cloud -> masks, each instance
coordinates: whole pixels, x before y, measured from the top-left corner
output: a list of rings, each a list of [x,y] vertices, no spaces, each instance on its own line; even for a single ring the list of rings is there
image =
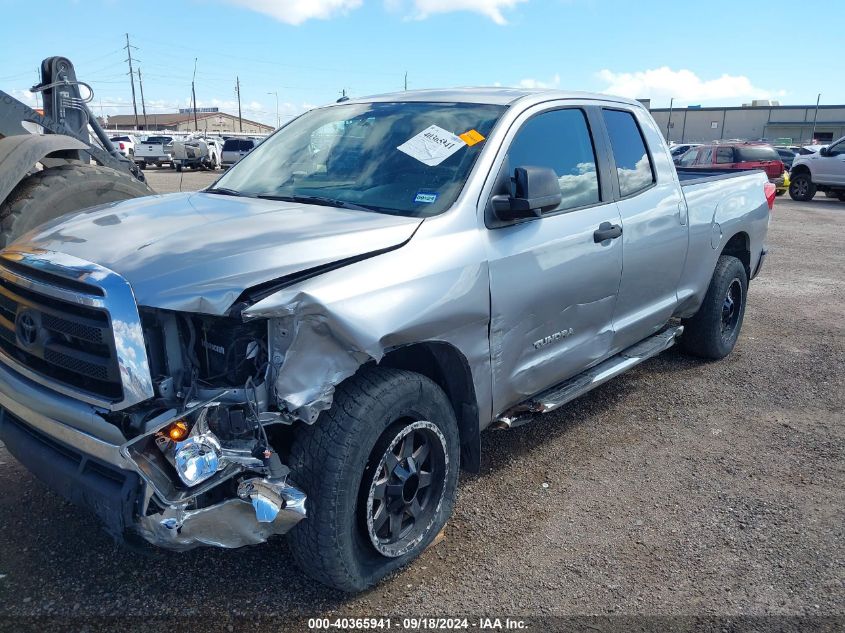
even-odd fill
[[[774,96],[782,96],[785,92],[765,89],[753,85],[747,76],[724,74],[714,79],[704,80],[688,69],[675,70],[664,66],[659,68],[642,71],[617,73],[607,69],[601,70],[596,76],[607,85],[601,92],[633,98],[667,99],[671,97],[683,102],[711,101],[733,99],[765,99]]]
[[[226,0],[231,4],[237,5],[269,16],[287,24],[298,25],[310,19],[327,19],[339,14],[344,14],[361,6],[364,0]]]
[[[497,24],[504,25],[508,23],[501,10],[513,9],[517,5],[529,0],[410,0],[414,6],[413,19],[427,19],[431,14],[448,13],[459,11],[467,11],[479,13],[487,17]],[[401,10],[407,3],[403,0],[385,0],[385,6],[390,10]]]
[[[532,78],[528,78],[520,80],[516,87],[527,89],[546,89],[557,88],[560,84],[560,76],[556,74],[550,81],[543,81]]]
[[[38,107],[39,103],[36,98],[36,94],[29,91],[29,90],[11,89],[11,96],[17,99],[32,108]]]

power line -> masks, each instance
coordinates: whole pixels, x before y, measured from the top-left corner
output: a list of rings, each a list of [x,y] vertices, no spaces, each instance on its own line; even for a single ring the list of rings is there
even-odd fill
[[[239,78],[240,77],[236,76],[236,91],[238,103],[238,111],[239,131],[243,132],[242,122],[241,103],[241,96],[239,82]]]
[[[132,62],[131,49],[137,47],[132,47],[129,42],[129,37],[127,32],[126,35],[126,48],[128,56],[129,70],[130,79],[135,123],[135,129],[138,129],[139,124],[134,82],[134,74],[132,66]]]
[[[144,95],[142,79],[141,69],[139,66],[138,73],[139,85],[140,89],[142,104],[142,108],[144,121],[144,125],[145,129],[148,128],[147,116],[146,111]]]
[[[195,127],[195,131],[198,131],[198,126],[196,106],[195,83],[197,62],[197,58],[195,56],[194,73],[192,83],[192,88],[193,110],[194,119]]]

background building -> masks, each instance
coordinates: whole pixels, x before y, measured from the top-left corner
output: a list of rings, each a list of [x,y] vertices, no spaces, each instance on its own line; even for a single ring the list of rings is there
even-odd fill
[[[776,102],[756,101],[739,107],[698,107],[676,108],[671,111],[667,108],[652,109],[651,113],[667,139],[676,142],[706,142],[725,139],[745,139],[749,140],[766,139],[770,142],[778,142],[786,144],[807,144],[814,138],[822,143],[828,143],[845,135],[845,105],[819,105],[813,136],[814,118],[816,114],[816,106],[781,106]]]
[[[221,134],[241,131],[246,134],[267,134],[273,131],[273,127],[257,122],[242,118],[242,131],[236,115],[216,111],[206,112],[198,110],[196,116],[198,131],[206,133]],[[144,118],[139,112],[138,119],[142,130],[147,131],[194,132],[195,128],[194,115],[191,110],[184,110],[178,113],[156,114],[147,113],[145,127]],[[135,117],[133,113],[128,115],[113,115],[99,121],[105,129],[114,130],[126,130],[135,128]]]

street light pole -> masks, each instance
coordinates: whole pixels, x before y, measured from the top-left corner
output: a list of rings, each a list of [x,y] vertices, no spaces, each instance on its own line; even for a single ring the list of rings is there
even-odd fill
[[[666,136],[667,144],[670,140],[670,135],[671,123],[673,108],[673,103],[674,99],[673,96],[670,100],[670,105],[668,118],[667,125],[667,134]]]
[[[819,106],[820,98],[820,92],[817,97],[817,101],[815,111],[814,117],[813,126],[811,137],[811,143],[815,143],[815,135],[817,118]]]
[[[280,127],[279,106],[278,96],[278,92],[274,91],[275,92],[269,92],[266,94],[271,95],[275,95],[276,101],[276,113],[277,123],[276,128],[278,129]]]

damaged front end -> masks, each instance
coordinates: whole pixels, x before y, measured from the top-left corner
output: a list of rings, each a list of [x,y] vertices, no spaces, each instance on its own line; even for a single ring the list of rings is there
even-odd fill
[[[289,468],[281,462],[289,444],[291,418],[271,410],[268,388],[271,366],[267,344],[267,321],[245,324],[238,319],[141,308],[141,318],[156,398],[134,408],[108,414],[109,421],[119,427],[130,440],[119,449],[122,456],[146,484],[132,531],[158,547],[182,550],[204,545],[232,548],[264,542],[273,535],[284,534],[305,517],[305,494],[288,481]]]

